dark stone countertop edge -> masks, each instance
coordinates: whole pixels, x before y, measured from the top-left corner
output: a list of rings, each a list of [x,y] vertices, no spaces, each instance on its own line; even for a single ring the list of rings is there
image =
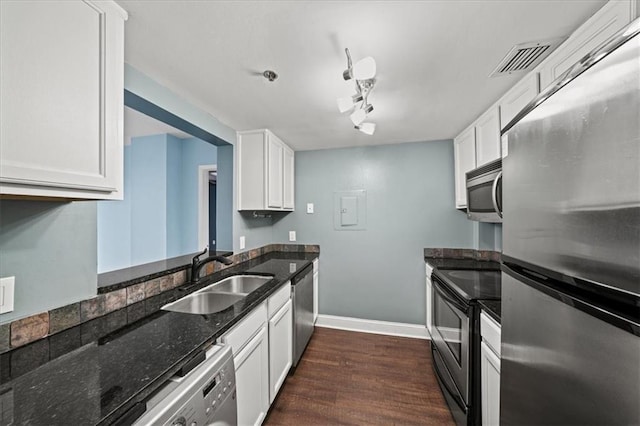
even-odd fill
[[[488,301],[481,300],[479,303],[482,309],[499,324],[501,324],[501,301]]]
[[[187,353],[160,376],[151,381],[124,403],[103,418],[96,426],[113,425],[136,404],[144,401],[170,378],[176,374],[184,365],[198,353],[212,344],[220,337],[266,300],[287,282],[291,280],[299,274],[318,257],[320,253],[307,253],[305,257],[308,257],[304,266],[292,273],[286,278],[278,279],[274,277],[274,281],[241,312],[222,326],[213,334],[204,340],[199,347],[195,348]],[[183,294],[186,295],[230,276],[245,272],[250,268],[242,268],[243,264],[252,262],[244,262],[234,267],[225,270],[219,275],[214,273],[213,278],[205,280],[189,291]],[[277,258],[278,253],[270,253],[257,259],[265,258],[264,261]],[[177,315],[194,315],[185,313]]]
[[[425,257],[424,260],[435,269],[458,269],[481,270],[500,270],[500,263],[492,260],[463,259],[449,258],[437,258]]]
[[[98,274],[98,294],[104,294],[124,288],[159,277],[187,269],[191,264],[192,258],[198,253],[189,254],[168,259],[153,262]],[[226,256],[232,255],[233,251],[217,251],[214,253],[210,252],[209,255]]]

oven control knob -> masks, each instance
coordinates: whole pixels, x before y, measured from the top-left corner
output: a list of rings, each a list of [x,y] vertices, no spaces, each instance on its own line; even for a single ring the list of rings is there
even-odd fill
[[[173,421],[172,426],[187,426],[186,420],[184,417],[180,417]]]

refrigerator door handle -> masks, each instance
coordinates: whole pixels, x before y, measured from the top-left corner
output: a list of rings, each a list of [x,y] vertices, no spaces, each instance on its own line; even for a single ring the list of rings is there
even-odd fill
[[[498,203],[498,193],[497,195],[499,181],[502,179],[502,171],[500,171],[494,180],[492,188],[492,199],[494,208],[499,217],[502,218],[503,216],[501,208]]]

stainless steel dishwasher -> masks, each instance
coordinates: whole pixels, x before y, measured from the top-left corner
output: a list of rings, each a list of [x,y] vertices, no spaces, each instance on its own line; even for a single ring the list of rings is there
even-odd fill
[[[210,425],[221,426],[237,426],[237,410],[235,372],[231,346],[215,345],[206,352],[203,360],[182,377],[178,376],[172,377],[166,385],[149,398],[146,404],[147,410],[140,418],[135,421],[134,426],[164,425],[181,426],[206,426]]]
[[[311,264],[304,268],[292,281],[293,320],[293,366],[296,367],[314,331],[313,312],[313,265]]]

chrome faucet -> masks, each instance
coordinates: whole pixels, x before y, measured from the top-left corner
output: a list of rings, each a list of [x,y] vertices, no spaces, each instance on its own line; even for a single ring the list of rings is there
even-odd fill
[[[199,260],[200,257],[208,252],[208,247],[199,253],[192,258],[192,263],[190,273],[190,281],[194,284],[198,282],[199,276],[198,276],[202,268],[207,264],[214,261],[217,261],[226,265],[230,265],[234,262],[228,258],[221,256],[211,256],[204,258],[206,259]]]

